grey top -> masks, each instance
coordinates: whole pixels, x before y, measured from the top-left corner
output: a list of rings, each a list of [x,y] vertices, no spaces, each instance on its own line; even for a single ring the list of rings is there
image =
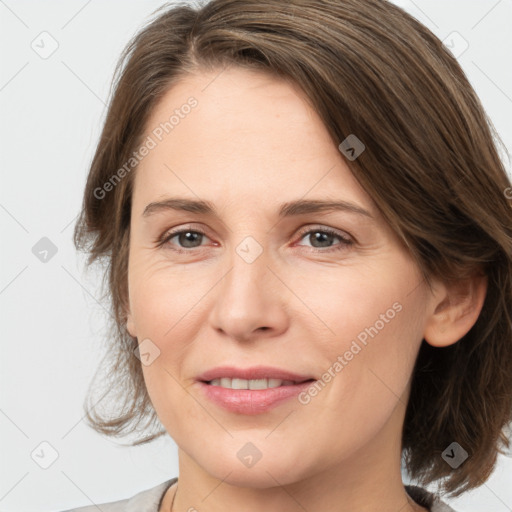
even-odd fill
[[[179,478],[175,477],[149,489],[141,491],[130,498],[112,502],[76,508],[61,512],[98,512],[98,507],[104,512],[158,512],[165,493],[169,487],[175,483]],[[420,487],[408,485],[405,488],[410,497],[418,504],[426,508],[431,512],[456,512],[455,510],[439,499],[439,497]]]

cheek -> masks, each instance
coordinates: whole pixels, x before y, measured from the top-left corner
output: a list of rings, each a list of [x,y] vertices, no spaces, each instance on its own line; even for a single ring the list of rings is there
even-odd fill
[[[191,358],[196,362],[202,354],[196,354],[194,341],[205,321],[204,309],[209,300],[208,295],[218,277],[209,270],[198,271],[193,269],[178,268],[164,261],[145,262],[140,257],[138,261],[134,259],[130,271],[130,293],[132,310],[142,354],[146,346],[152,357],[151,364],[145,364],[142,360],[142,369],[147,391],[159,416],[166,425],[176,425],[180,423],[173,411],[177,410],[191,418],[198,414],[184,388],[186,384],[185,379],[190,377],[184,369]]]
[[[326,384],[322,390],[328,390],[326,400],[332,400],[332,407],[339,410],[341,402],[349,403],[356,417],[356,409],[360,411],[368,407],[385,408],[393,407],[398,399],[406,389],[423,336],[424,323],[425,295],[423,287],[417,286],[421,278],[415,266],[406,258],[401,259],[395,254],[387,265],[358,272],[347,272],[337,287],[331,287],[317,304],[318,315],[329,328],[329,334],[318,336],[313,360],[321,361],[322,383]],[[313,295],[319,295],[318,289]]]
[[[301,298],[312,314],[301,315],[302,319],[298,316],[291,321],[302,323],[301,328],[307,329],[313,333],[318,326],[315,347],[331,355],[349,350],[353,341],[357,340],[362,347],[369,346],[371,341],[378,339],[387,340],[387,346],[405,344],[407,340],[416,339],[418,330],[420,330],[425,298],[421,288],[417,286],[422,280],[415,266],[406,256],[395,251],[386,258],[369,264],[317,272],[313,278],[293,280],[294,293]]]
[[[170,264],[163,259],[152,262],[143,260],[139,255],[138,261],[133,261],[129,270],[130,296],[131,308],[140,338],[142,336],[163,340],[173,336],[173,332],[197,320],[198,304],[212,286],[212,272],[202,272],[200,277],[194,268],[179,267]]]
[[[329,295],[336,306],[323,307],[324,320],[334,329],[335,335],[320,340],[310,360],[323,361],[319,368],[322,373],[318,383],[301,397],[303,418],[313,419],[317,429],[321,430],[319,437],[329,440],[329,453],[350,455],[377,436],[388,425],[390,429],[400,433],[401,425],[401,414],[405,412],[408,396],[408,387],[418,349],[422,339],[422,312],[423,302],[421,294],[409,293],[411,288],[408,284],[395,284],[382,280],[374,283],[375,287],[346,287],[337,294]],[[338,307],[341,303],[346,309]],[[333,304],[326,299],[325,303]]]

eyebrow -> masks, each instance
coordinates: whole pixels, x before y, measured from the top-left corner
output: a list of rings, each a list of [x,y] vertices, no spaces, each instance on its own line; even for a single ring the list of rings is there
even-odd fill
[[[284,203],[280,206],[278,213],[279,218],[282,218],[314,213],[341,211],[362,215],[370,218],[374,218],[369,211],[354,203],[346,201],[303,200],[297,200]],[[218,216],[214,205],[208,201],[183,198],[165,198],[163,200],[149,203],[145,208],[142,214],[143,217],[147,217],[163,211],[173,210],[213,216]]]

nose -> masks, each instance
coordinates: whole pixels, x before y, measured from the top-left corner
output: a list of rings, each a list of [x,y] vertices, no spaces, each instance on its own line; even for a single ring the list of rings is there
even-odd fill
[[[216,292],[213,300],[214,304],[211,311],[210,322],[214,329],[226,336],[241,341],[248,341],[256,338],[277,336],[287,329],[289,321],[286,304],[290,297],[290,292],[276,274],[266,249],[253,261],[233,250],[231,255],[229,269],[215,288]]]

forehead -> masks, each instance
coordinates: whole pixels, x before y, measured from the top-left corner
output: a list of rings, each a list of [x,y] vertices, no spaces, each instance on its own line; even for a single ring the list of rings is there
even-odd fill
[[[141,161],[136,172],[134,202],[138,196],[152,199],[170,192],[186,193],[215,200],[219,195],[228,200],[242,199],[256,206],[258,198],[278,193],[281,200],[301,198],[311,191],[317,197],[327,193],[333,199],[351,197],[370,207],[371,201],[352,175],[336,145],[321,120],[297,86],[261,73],[235,68],[190,75],[170,88],[154,108],[146,125],[144,139],[153,146]]]

